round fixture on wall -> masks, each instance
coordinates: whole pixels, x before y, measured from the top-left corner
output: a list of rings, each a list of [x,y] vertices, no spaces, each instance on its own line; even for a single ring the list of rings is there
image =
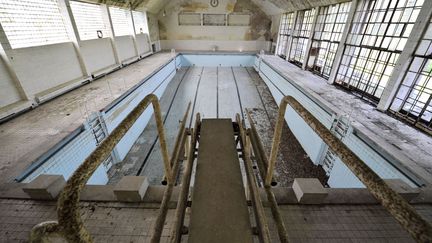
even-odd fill
[[[219,4],[219,0],[210,0],[210,5],[213,7],[217,7]]]
[[[103,38],[103,32],[101,30],[97,30],[97,37],[99,38]]]

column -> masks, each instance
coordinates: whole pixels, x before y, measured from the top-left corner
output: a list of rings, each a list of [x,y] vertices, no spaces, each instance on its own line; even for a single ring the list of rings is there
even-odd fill
[[[309,59],[309,57],[310,51],[312,47],[313,39],[315,31],[316,23],[317,22],[319,13],[320,7],[316,7],[315,10],[315,14],[313,18],[313,22],[311,27],[310,34],[306,50],[303,64],[302,65],[302,69],[305,70],[306,70]]]
[[[10,76],[13,81],[16,88],[22,100],[29,100],[31,99],[29,95],[30,94],[27,94],[25,90],[21,84],[15,71],[13,68],[12,63],[11,63],[7,54],[6,51],[12,49],[10,43],[4,30],[0,22],[0,63],[2,60]]]
[[[296,27],[298,14],[298,11],[295,11],[293,15],[293,24],[291,32],[291,34],[289,35],[287,43],[286,60],[289,61],[289,57],[291,52],[293,37],[294,32]]]
[[[72,42],[74,47],[77,54],[78,60],[84,77],[86,77],[90,76],[90,73],[89,73],[84,61],[80,48],[80,41],[81,41],[76,23],[71,9],[69,0],[58,0],[60,11],[62,15],[66,25],[69,37]]]
[[[116,64],[121,65],[115,40],[115,36],[112,21],[111,16],[110,14],[108,5],[104,4],[101,4],[100,6],[102,11],[102,15],[103,17],[104,23],[108,28],[108,38],[110,39],[113,50],[114,56],[116,63]]]

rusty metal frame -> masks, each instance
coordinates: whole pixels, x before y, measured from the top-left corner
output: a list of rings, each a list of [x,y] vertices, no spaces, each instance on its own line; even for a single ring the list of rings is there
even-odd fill
[[[248,133],[254,153],[258,165],[260,177],[264,179],[266,176],[267,172],[266,170],[269,164],[265,151],[258,134],[250,114],[249,110],[246,109],[246,112],[251,128],[248,129]],[[264,189],[268,200],[270,205],[271,211],[277,227],[278,233],[279,238],[282,243],[288,243],[288,234],[281,214],[271,186],[273,182],[275,186],[277,184],[271,180],[270,185],[264,185]]]
[[[154,111],[163,161],[166,175],[171,175],[167,178],[172,184],[172,170],[169,158],[163,125],[160,106],[157,96],[153,94],[149,94],[140,102],[114,130],[86,159],[73,174],[68,180],[58,199],[57,208],[58,223],[40,224],[34,227],[31,234],[33,236],[30,240],[33,242],[40,242],[45,234],[39,232],[44,232],[48,234],[53,233],[60,233],[68,242],[93,242],[93,239],[85,227],[81,218],[79,207],[80,194],[86,183],[95,171],[111,152],[117,144],[123,137],[147,108],[151,103]],[[189,105],[186,113],[189,113]]]
[[[260,196],[257,184],[256,177],[254,176],[252,163],[251,158],[251,149],[250,138],[246,134],[246,132],[239,114],[237,112],[236,116],[236,120],[239,127],[239,133],[238,135],[243,156],[242,157],[247,177],[247,182],[251,196],[252,200],[252,204],[256,218],[257,226],[259,235],[261,242],[267,243],[271,241],[269,228],[264,209]]]
[[[266,175],[265,183],[266,187],[270,187],[282,132],[282,127],[285,120],[285,114],[288,103],[297,113],[328,146],[357,177],[367,188],[373,195],[384,207],[415,240],[419,242],[432,242],[432,226],[418,214],[414,208],[404,199],[400,195],[394,191],[371,169],[365,163],[334,135],[318,120],[296,100],[290,96],[285,96],[280,103],[279,107],[278,118],[274,133],[271,152]]]
[[[190,111],[191,103],[189,102],[188,106],[181,123],[180,128],[176,142],[175,149],[174,147],[172,158],[169,165],[173,165],[172,173],[167,175],[167,184],[162,200],[159,211],[152,233],[151,242],[156,243],[160,242],[160,239],[162,234],[163,228],[168,210],[169,202],[170,201],[175,183],[175,179],[179,173],[180,163],[179,159],[183,146],[185,145],[187,136],[187,132],[185,128],[185,124],[187,120]]]
[[[188,198],[190,186],[192,170],[195,159],[195,149],[197,144],[198,138],[200,131],[200,126],[201,122],[200,113],[197,113],[195,121],[194,128],[190,130],[190,135],[191,137],[189,146],[184,150],[187,154],[187,160],[185,170],[182,178],[180,196],[179,194],[173,227],[171,233],[171,243],[177,243],[181,242],[181,236],[183,232],[183,226],[185,214]],[[186,142],[185,146],[188,144]]]

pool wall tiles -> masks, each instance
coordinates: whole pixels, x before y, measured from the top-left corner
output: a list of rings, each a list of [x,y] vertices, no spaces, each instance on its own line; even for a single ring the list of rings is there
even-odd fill
[[[330,129],[336,116],[336,112],[330,112],[319,105],[306,94],[297,88],[289,81],[279,74],[274,69],[264,62],[260,62],[259,58],[256,58],[254,67],[268,86],[276,102],[279,104],[282,98],[287,95],[291,95],[296,99],[325,126]],[[382,178],[389,179],[394,179],[398,178],[403,180],[412,186],[416,186],[411,180],[390,164],[386,159],[376,152],[367,144],[357,137],[351,130],[344,138],[343,142],[372,169]],[[321,139],[303,120],[293,109],[287,108],[285,119],[290,127],[295,127],[292,131],[308,155],[315,164],[322,164],[325,152],[329,148]],[[364,186],[338,157],[334,163],[334,165],[329,177],[328,183],[330,187],[337,188],[355,188]]]
[[[96,141],[92,132],[89,126],[85,123],[85,130],[83,131],[76,137],[64,146],[63,148],[53,155],[37,169],[22,181],[25,183],[31,182],[35,178],[41,174],[53,174],[62,175],[67,180],[79,166],[91,153],[96,147]],[[105,184],[108,182],[108,178],[104,168],[103,167],[99,167],[92,176],[87,184]]]
[[[217,66],[228,67],[237,67],[241,66],[246,67],[250,67],[254,66],[255,59],[255,55],[237,54],[239,55],[225,55],[221,54],[213,55],[198,55],[189,54],[185,55],[181,55],[182,66],[196,66],[213,67]]]
[[[153,93],[160,98],[164,92],[167,86],[174,76],[176,72],[175,62],[173,60],[158,72],[150,78],[137,89],[125,98],[113,108],[103,114],[104,120],[109,133],[111,133],[121,122],[139,103],[146,95]],[[145,128],[153,113],[152,105],[150,105],[142,114],[117,145],[115,149],[119,157],[118,159],[123,160],[133,145]]]
[[[50,157],[37,169],[24,179],[23,182],[29,182],[41,174],[52,174],[63,175],[66,181],[79,166],[96,148],[96,141],[89,124],[85,123],[85,130],[78,135]],[[120,102],[115,105],[107,112],[102,111],[100,114],[109,134],[113,131],[127,115],[147,94],[154,93],[160,98],[169,83],[172,79],[176,72],[175,66],[181,67],[181,60],[178,56],[175,62],[173,60],[154,75],[147,80]],[[151,106],[143,113],[116,147],[114,151],[118,157],[117,160],[122,160],[125,156],[144,129],[153,113],[153,108]],[[103,185],[108,182],[107,170],[102,163],[89,180],[88,184]]]

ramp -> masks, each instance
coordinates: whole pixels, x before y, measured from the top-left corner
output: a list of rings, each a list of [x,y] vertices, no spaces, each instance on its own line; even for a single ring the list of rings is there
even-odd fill
[[[247,242],[252,242],[252,232],[249,213],[240,168],[238,155],[236,149],[233,125],[231,119],[203,119],[202,121],[194,188],[192,199],[192,203],[188,242],[204,243],[205,242],[234,242],[238,243]]]

